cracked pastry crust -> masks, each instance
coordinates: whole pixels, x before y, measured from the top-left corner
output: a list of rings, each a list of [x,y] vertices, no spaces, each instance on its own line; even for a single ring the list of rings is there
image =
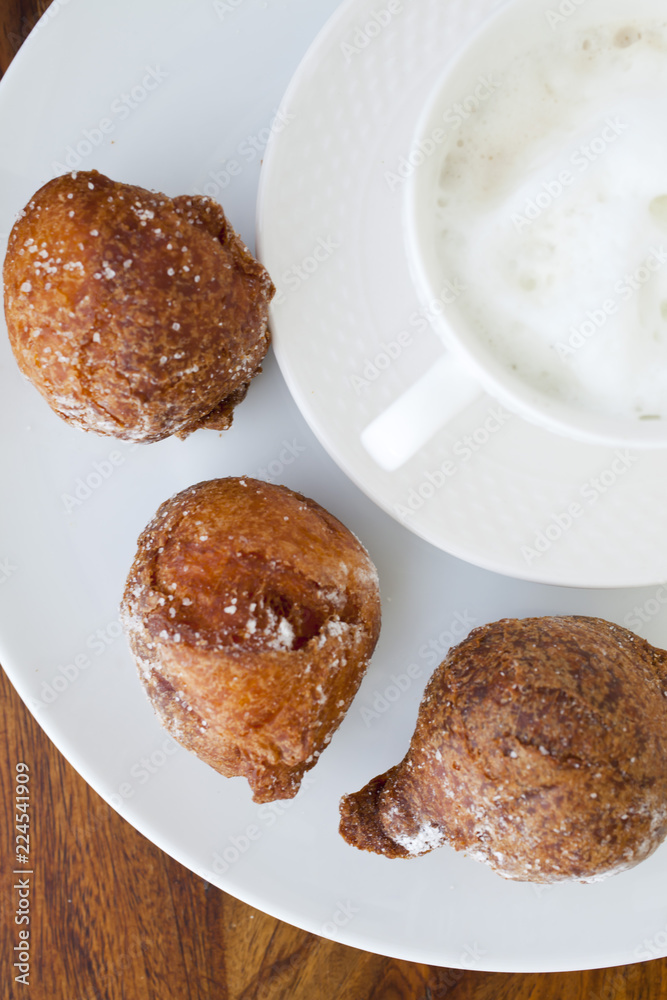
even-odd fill
[[[598,618],[563,616],[499,621],[477,629],[450,651],[427,685],[408,753],[402,762],[341,801],[341,834],[351,845],[392,858],[414,857],[446,844],[486,864],[506,878],[530,882],[597,881],[638,864],[655,850],[667,834],[667,655],[626,629]]]
[[[59,416],[81,429],[132,441],[154,442],[173,434],[183,437],[200,427],[224,429],[231,425],[233,408],[242,400],[269,347],[268,307],[275,290],[267,271],[251,256],[216,202],[196,195],[171,198],[136,186],[115,182],[96,171],[81,171],[54,178],[36,193],[13,226],[4,265],[5,311],[11,345],[19,367]]]
[[[193,485],[163,504],[142,534],[122,599],[121,618],[146,691],[161,721],[174,738],[222,774],[247,777],[257,803],[295,796],[305,771],[313,766],[343,719],[361,681],[380,632],[380,599],[376,570],[364,548],[348,529],[318,504],[284,487],[249,479],[226,478]]]

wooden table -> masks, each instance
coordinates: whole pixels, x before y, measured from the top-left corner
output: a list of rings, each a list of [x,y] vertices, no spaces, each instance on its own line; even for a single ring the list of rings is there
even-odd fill
[[[0,852],[3,876],[0,998],[40,1000],[364,1000],[505,1000],[656,1000],[667,996],[667,960],[599,971],[542,975],[495,974],[435,968],[372,955],[304,933],[235,900],[174,862],[136,832],[94,793],[55,749],[18,698],[4,674],[0,673],[2,712],[0,719],[0,797],[2,813]],[[30,923],[30,969],[27,985],[14,982],[13,957],[21,926],[14,923],[17,890],[13,889],[14,849],[14,775],[19,761],[30,766],[32,811]],[[0,74],[4,72],[46,4],[42,0],[0,0]]]

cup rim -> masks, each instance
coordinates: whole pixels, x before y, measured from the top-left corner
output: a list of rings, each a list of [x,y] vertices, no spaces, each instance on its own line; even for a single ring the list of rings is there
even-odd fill
[[[472,332],[462,332],[447,306],[435,309],[434,305],[442,300],[442,287],[446,279],[436,258],[435,248],[427,244],[432,233],[424,214],[424,204],[437,181],[436,171],[441,163],[445,144],[443,139],[434,152],[415,167],[406,180],[403,197],[403,232],[411,279],[421,305],[427,312],[431,326],[440,337],[447,349],[459,357],[482,388],[513,413],[545,429],[572,439],[598,445],[655,449],[667,447],[667,418],[632,418],[588,410],[547,395],[535,387],[511,375],[499,359],[490,354]],[[446,98],[448,86],[470,50],[501,18],[522,4],[516,0],[508,0],[492,12],[471,34],[465,44],[447,62],[428,95],[414,129],[411,150],[423,150],[426,143],[432,142],[444,108],[449,107]]]

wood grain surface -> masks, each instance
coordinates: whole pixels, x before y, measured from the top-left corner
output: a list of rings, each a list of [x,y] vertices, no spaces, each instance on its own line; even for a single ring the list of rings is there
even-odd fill
[[[667,996],[667,959],[620,968],[567,974],[513,975],[442,969],[375,956],[302,932],[247,906],[203,881],[157,849],[107,806],[72,769],[35,722],[0,671],[1,714],[0,719],[0,859],[3,875],[0,901],[2,958],[0,996],[4,1000],[245,1000],[475,1000],[654,1000]],[[0,0],[0,72],[4,72],[47,3],[42,0]],[[14,785],[17,763],[28,765],[30,777],[30,875],[16,875]],[[30,965],[27,984],[14,981],[19,972],[13,965],[23,924],[14,923],[20,890],[14,888],[18,879],[29,879]]]

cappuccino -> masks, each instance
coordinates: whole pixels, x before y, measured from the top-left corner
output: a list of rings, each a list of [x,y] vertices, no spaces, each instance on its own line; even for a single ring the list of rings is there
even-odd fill
[[[667,417],[667,22],[630,20],[565,25],[493,68],[498,84],[493,94],[445,137],[439,156],[435,200],[435,251],[442,276],[466,289],[451,308],[452,324],[465,328],[484,364],[512,381],[513,389],[573,410],[634,422]]]

